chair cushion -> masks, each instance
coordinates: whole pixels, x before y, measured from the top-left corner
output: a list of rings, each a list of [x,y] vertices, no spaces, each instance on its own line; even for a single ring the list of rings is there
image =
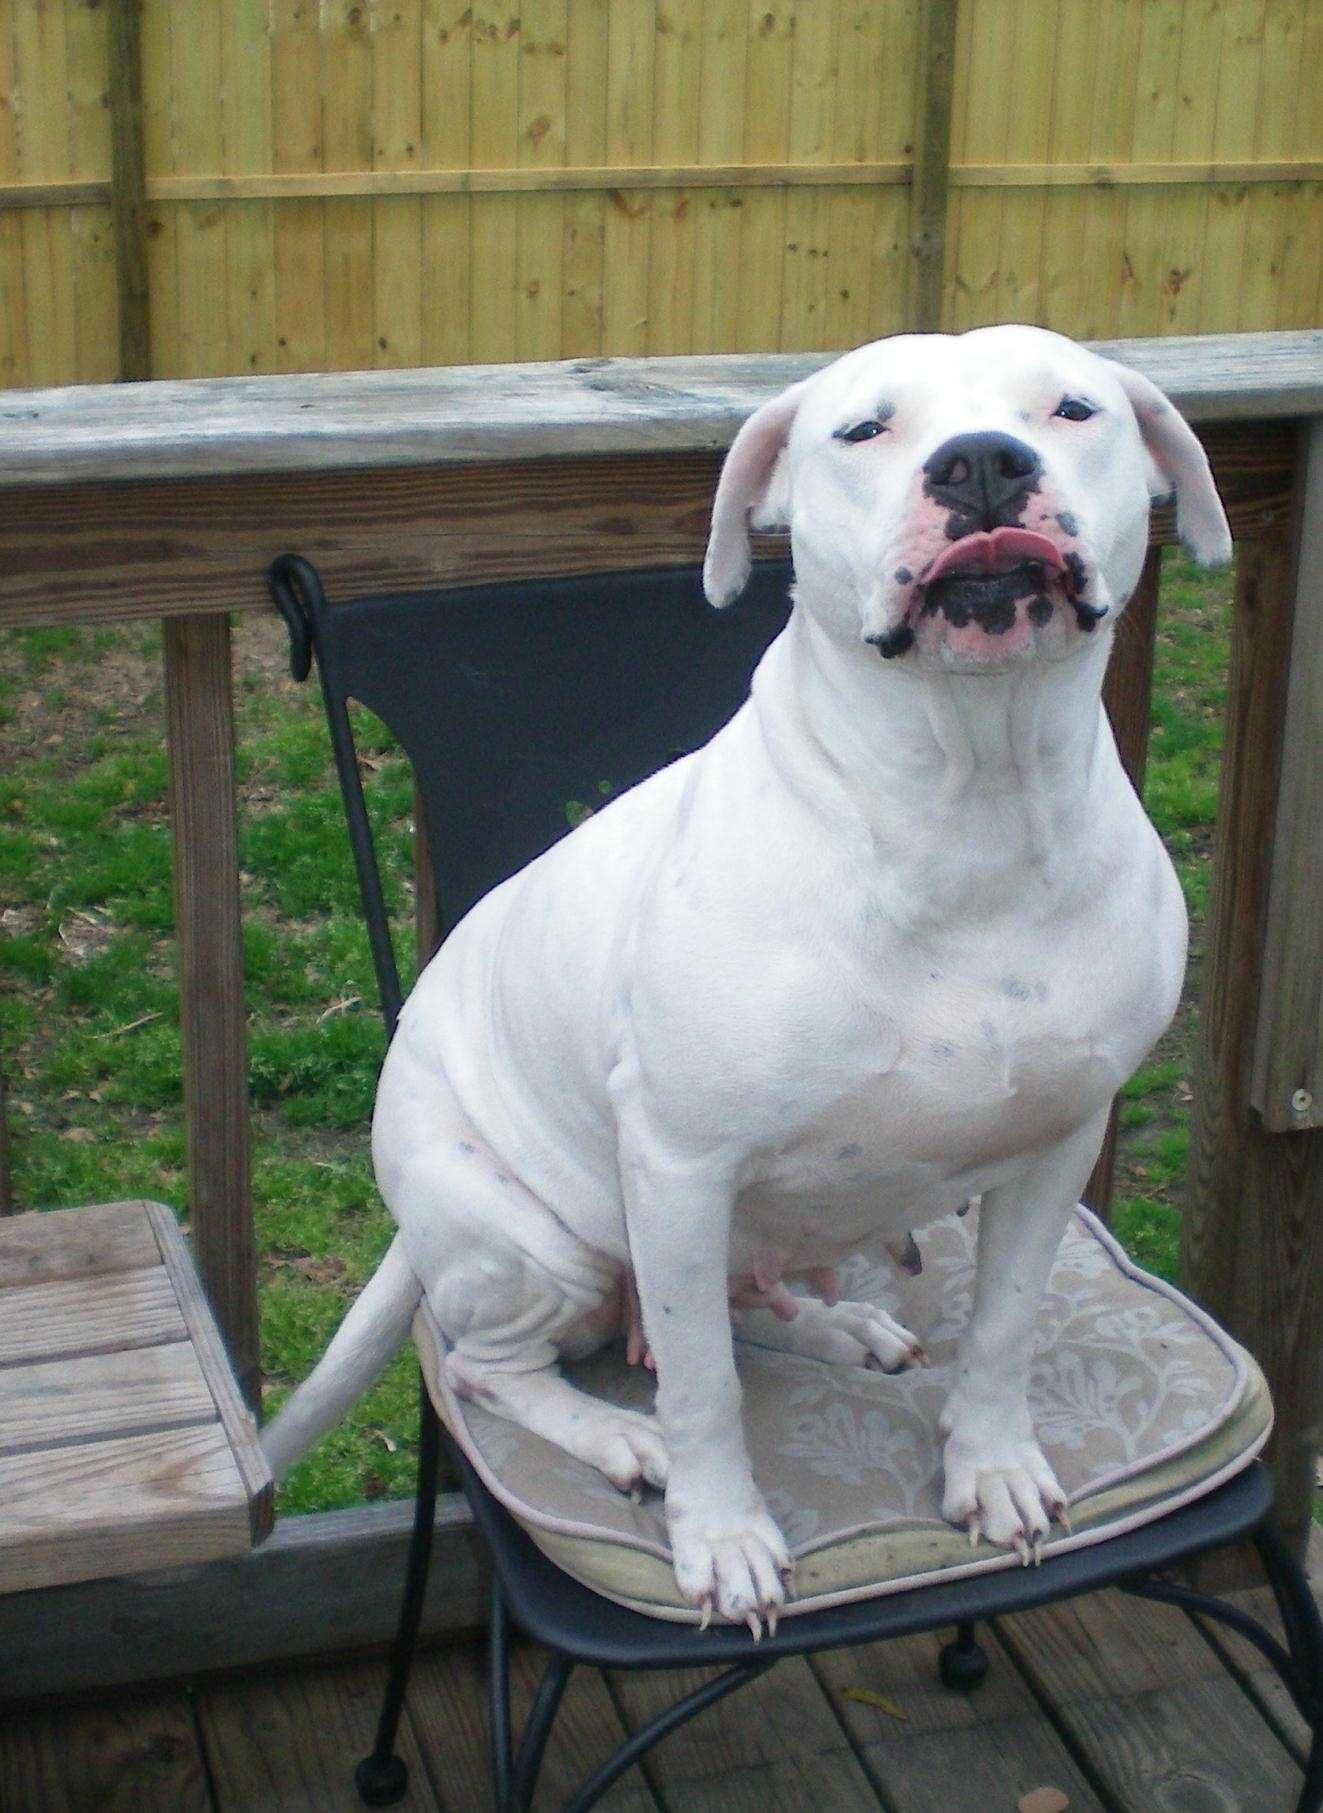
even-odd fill
[[[856,1256],[838,1268],[843,1296],[878,1302],[919,1336],[934,1364],[891,1377],[736,1343],[747,1440],[755,1476],[797,1559],[795,1595],[787,1614],[1020,1563],[1014,1555],[981,1542],[977,1550],[942,1518],[939,1417],[958,1338],[972,1304],[976,1208],[917,1231],[922,1273],[903,1276],[884,1254]],[[1097,1218],[1080,1207],[1062,1243],[1039,1319],[1030,1401],[1043,1448],[1069,1498],[1071,1530],[1053,1532],[1043,1553],[1089,1545],[1152,1520],[1212,1489],[1255,1457],[1269,1434],[1273,1413],[1265,1381],[1252,1358],[1175,1288],[1135,1267]],[[674,1586],[660,1493],[634,1505],[585,1462],[452,1394],[438,1376],[439,1332],[425,1307],[414,1320],[415,1339],[438,1412],[488,1486],[550,1558],[581,1582],[629,1607],[671,1620],[697,1620]],[[652,1374],[627,1366],[620,1342],[565,1370],[581,1388],[618,1404],[651,1408]]]

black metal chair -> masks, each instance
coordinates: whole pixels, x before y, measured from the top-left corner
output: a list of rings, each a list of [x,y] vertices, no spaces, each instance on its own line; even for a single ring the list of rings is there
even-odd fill
[[[388,1036],[402,999],[347,709],[352,698],[372,709],[399,739],[413,765],[423,803],[442,929],[568,829],[567,802],[599,802],[707,739],[744,698],[758,656],[787,617],[788,562],[759,565],[739,609],[718,615],[707,608],[696,569],[666,569],[328,601],[314,567],[294,554],[272,566],[271,589],[289,628],[293,676],[304,680],[316,655]],[[1313,1813],[1323,1805],[1323,1749],[1318,1722],[1323,1681],[1323,1626],[1302,1570],[1270,1523],[1271,1478],[1257,1461],[1192,1503],[1138,1530],[1044,1560],[1039,1567],[995,1572],[782,1619],[778,1634],[756,1645],[743,1627],[700,1630],[632,1612],[582,1586],[545,1557],[455,1449],[456,1466],[492,1559],[489,1690],[492,1774],[499,1807],[527,1808],[562,1692],[575,1665],[647,1669],[726,1665],[628,1740],[583,1785],[568,1807],[582,1813],[660,1737],[789,1655],[952,1627],[955,1635],[942,1652],[942,1678],[955,1689],[977,1686],[988,1664],[974,1633],[977,1621],[1112,1585],[1222,1619],[1256,1645],[1277,1671],[1314,1734],[1298,1809]],[[442,1429],[424,1385],[414,1527],[400,1623],[374,1750],[357,1768],[357,1787],[367,1805],[390,1805],[406,1793],[406,1768],[393,1749],[427,1581]],[[1281,1615],[1288,1649],[1236,1607],[1191,1590],[1170,1572],[1185,1560],[1248,1535],[1257,1545]],[[510,1730],[508,1649],[512,1622],[551,1655],[516,1751]]]

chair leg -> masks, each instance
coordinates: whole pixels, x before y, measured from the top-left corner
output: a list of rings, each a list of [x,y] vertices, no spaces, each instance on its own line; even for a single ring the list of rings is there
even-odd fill
[[[1307,1577],[1298,1560],[1272,1524],[1266,1522],[1253,1537],[1278,1606],[1299,1687],[1294,1696],[1311,1729],[1311,1741],[1297,1813],[1318,1813],[1323,1806],[1323,1623]]]
[[[513,1773],[509,1693],[509,1623],[507,1607],[498,1578],[493,1571],[491,1586],[488,1643],[489,1744],[493,1797],[498,1813],[506,1813],[511,1803]]]
[[[414,1517],[407,1566],[404,1595],[390,1663],[390,1668],[373,1750],[355,1769],[355,1782],[361,1799],[367,1806],[387,1806],[401,1801],[408,1790],[407,1765],[395,1753],[395,1741],[420,1624],[432,1549],[439,1471],[440,1430],[437,1416],[420,1371],[420,1434]]]
[[[587,1813],[615,1781],[655,1743],[689,1719],[772,1667],[776,1658],[735,1665],[716,1677],[709,1679],[653,1719],[624,1743],[587,1779],[579,1790],[565,1805],[562,1813]]]
[[[969,1692],[978,1686],[985,1677],[989,1665],[986,1653],[975,1637],[975,1625],[973,1621],[959,1623],[956,1639],[943,1647],[939,1656],[939,1672],[944,1685],[954,1690]]]
[[[554,1653],[548,1662],[534,1702],[525,1722],[514,1767],[509,1793],[509,1805],[513,1813],[525,1813],[531,1806],[541,1764],[551,1729],[574,1664],[569,1658]]]

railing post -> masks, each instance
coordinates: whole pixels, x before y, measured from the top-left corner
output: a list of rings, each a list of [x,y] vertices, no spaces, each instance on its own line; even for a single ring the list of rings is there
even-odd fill
[[[1323,1131],[1270,1132],[1251,1105],[1251,1084],[1274,843],[1285,780],[1282,751],[1296,624],[1323,622],[1318,592],[1323,576],[1300,556],[1299,534],[1281,540],[1238,546],[1224,752],[1195,1074],[1195,1108],[1181,1258],[1183,1284],[1259,1359],[1273,1392],[1278,1420],[1272,1446],[1279,1523],[1299,1554],[1308,1536],[1316,1459],[1323,1432]],[[1321,479],[1306,472],[1309,435],[1302,430],[1299,441],[1297,498]]]
[[[243,1395],[255,1410],[261,1403],[255,1253],[249,1185],[249,1118],[237,840],[229,622],[223,614],[165,619],[164,636],[172,846],[178,952],[184,1096],[193,1245],[202,1281],[223,1332]]]

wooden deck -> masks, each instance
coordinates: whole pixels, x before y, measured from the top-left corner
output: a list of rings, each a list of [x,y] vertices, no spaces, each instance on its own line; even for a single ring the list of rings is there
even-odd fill
[[[1248,1645],[1214,1633],[1181,1612],[1108,1593],[1004,1621],[986,1638],[993,1665],[982,1688],[969,1698],[944,1690],[936,1678],[937,1637],[916,1638],[813,1659],[786,1661],[661,1744],[603,1803],[620,1813],[682,1808],[817,1813],[883,1808],[892,1813],[1012,1813],[1034,1789],[1059,1789],[1073,1813],[1275,1813],[1295,1806],[1306,1729],[1277,1682]],[[101,1813],[105,1809],[327,1813],[358,1808],[351,1768],[369,1746],[385,1667],[378,1661],[112,1699],[96,1705],[11,1711],[0,1717],[0,1806],[8,1813]],[[413,1778],[406,1807],[467,1812],[487,1807],[481,1649],[473,1644],[433,1650],[417,1665],[401,1742]],[[549,1749],[537,1806],[551,1810],[619,1739],[697,1679],[698,1675],[606,1676],[582,1669],[571,1682]],[[516,1717],[525,1709],[537,1680],[538,1657],[524,1648],[515,1667]],[[1236,1596],[1259,1616],[1269,1608],[1264,1588]]]

